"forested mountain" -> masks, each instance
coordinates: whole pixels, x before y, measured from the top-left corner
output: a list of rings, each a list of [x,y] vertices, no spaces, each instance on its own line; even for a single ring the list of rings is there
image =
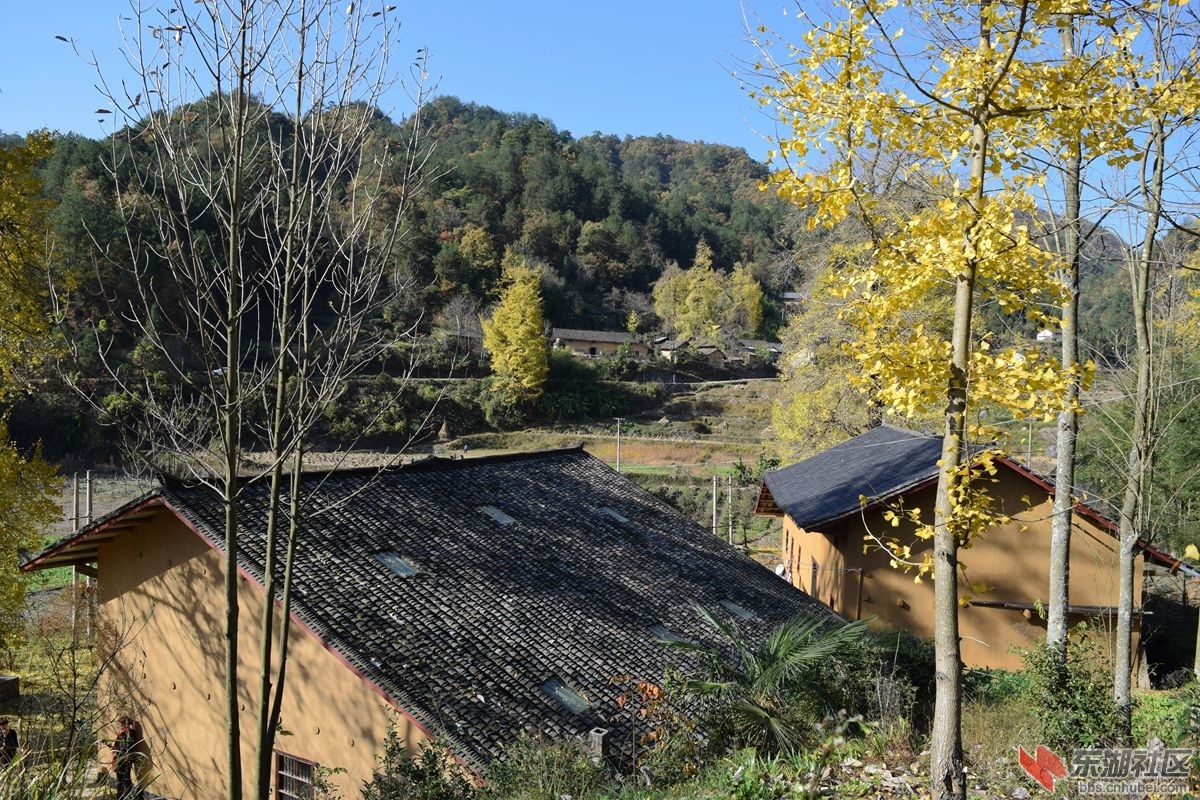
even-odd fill
[[[760,188],[768,169],[738,148],[658,137],[572,136],[539,116],[509,113],[443,96],[424,108],[419,120],[392,121],[370,108],[373,137],[358,160],[360,172],[375,168],[415,132],[433,150],[426,172],[430,179],[408,208],[406,233],[393,247],[394,279],[408,287],[379,324],[424,333],[443,319],[442,309],[481,314],[498,298],[503,253],[512,248],[540,270],[545,319],[557,327],[624,329],[635,314],[643,330],[661,330],[650,292],[661,275],[694,266],[698,255],[717,272],[754,275],[766,290],[758,337],[775,339],[785,319],[776,302],[781,292],[812,289],[814,274],[825,267],[805,254],[822,233],[808,231],[803,214]],[[137,229],[138,216],[117,208],[114,175],[126,183],[144,170],[150,149],[70,135],[56,137],[56,148],[39,170],[46,195],[53,199],[54,257],[70,280],[66,294],[64,331],[76,337],[80,368],[87,372],[93,350],[107,337],[108,356],[151,371],[138,344],[142,333],[119,313],[123,294],[136,292],[122,263],[132,252],[127,239],[151,232]],[[1098,230],[1085,273],[1083,335],[1107,352],[1118,350],[1126,332],[1125,278],[1119,273],[1123,244],[1114,235]],[[177,112],[198,143],[220,134],[205,128],[203,104]],[[288,142],[289,119],[268,113],[262,122],[273,130],[262,141]],[[986,322],[1015,336],[1033,335],[1018,322],[997,317]],[[172,298],[164,294],[160,315],[170,318]],[[340,178],[350,187],[360,176],[349,172]],[[45,416],[45,406],[24,413]],[[205,210],[196,210],[202,233]]]
[[[777,240],[787,208],[759,187],[767,169],[736,147],[679,141],[667,137],[639,138],[596,135],[576,139],[540,117],[498,111],[444,96],[423,109],[420,135],[436,146],[428,168],[435,177],[410,217],[407,237],[397,246],[396,267],[414,286],[402,315],[407,320],[465,294],[482,308],[495,299],[501,254],[511,246],[542,266],[547,319],[562,327],[622,328],[630,310],[649,316],[652,283],[669,264],[689,267],[702,240],[712,249],[714,267],[727,272],[738,262],[751,267],[766,284],[772,281],[765,267],[772,253],[788,247]],[[54,217],[63,257],[74,265],[84,286],[107,253],[127,251],[113,206],[109,143],[70,135],[58,137],[56,150],[41,170],[46,194],[60,203]],[[397,123],[380,116],[376,124],[379,138],[398,140],[409,134],[413,120]],[[85,293],[76,295],[84,307],[90,304]],[[195,136],[209,135],[197,126]]]
[[[767,170],[739,149],[720,145],[687,143],[665,137],[638,138],[595,135],[576,140],[539,117],[509,114],[443,97],[425,110],[423,124],[437,145],[432,165],[440,176],[414,218],[414,234],[405,245],[404,261],[435,305],[465,291],[484,302],[493,295],[499,275],[499,255],[509,246],[542,263],[547,318],[564,327],[622,327],[629,310],[647,312],[646,295],[667,264],[691,265],[701,240],[712,247],[716,269],[729,270],[736,263],[763,265],[774,248],[786,207],[758,188]]]
[[[768,169],[738,148],[658,137],[623,137],[601,134],[575,138],[539,116],[508,113],[443,96],[423,109],[421,135],[436,147],[428,168],[435,177],[410,217],[407,237],[397,246],[396,266],[414,286],[401,318],[431,320],[430,309],[440,309],[457,296],[466,296],[482,309],[495,299],[503,251],[511,246],[542,266],[547,320],[560,327],[623,328],[632,309],[653,326],[650,289],[668,265],[692,266],[700,242],[712,249],[714,268],[728,273],[736,264],[746,265],[768,290],[768,299],[805,281],[792,256],[809,234],[793,209],[759,187]],[[112,198],[111,143],[66,134],[40,172],[47,195],[59,203],[54,215],[60,258],[72,264],[86,287],[89,273],[102,269],[103,254],[127,251]],[[1111,232],[1097,231],[1084,271],[1083,324],[1085,337],[1107,350],[1125,334],[1124,280],[1117,274],[1123,244]],[[380,115],[376,123],[380,139],[407,136],[412,119],[397,123]],[[772,336],[781,318],[768,307],[762,336]],[[105,316],[89,306],[85,291],[75,312]],[[194,135],[208,135],[198,125]]]

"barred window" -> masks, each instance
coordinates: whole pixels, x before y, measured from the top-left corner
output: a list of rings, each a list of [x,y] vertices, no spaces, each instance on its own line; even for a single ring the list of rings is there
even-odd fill
[[[314,796],[314,786],[316,775],[317,764],[276,751],[275,756],[275,800],[311,800]]]

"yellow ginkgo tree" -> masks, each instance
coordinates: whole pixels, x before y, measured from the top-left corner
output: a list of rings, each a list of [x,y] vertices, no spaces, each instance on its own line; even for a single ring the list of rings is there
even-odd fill
[[[1052,418],[1061,407],[1068,376],[1075,370],[1026,347],[986,334],[976,320],[984,301],[1048,328],[1057,322],[1045,312],[1062,306],[1061,258],[1031,234],[1029,223],[1038,212],[1034,198],[1045,180],[1030,158],[1075,135],[1081,116],[1059,113],[1076,102],[1085,82],[1058,53],[1057,27],[1063,18],[1088,12],[1081,2],[939,2],[935,0],[840,0],[825,19],[801,14],[802,33],[784,56],[768,30],[759,29],[764,87],[755,94],[775,111],[788,133],[779,140],[771,184],[783,198],[808,208],[811,227],[836,227],[852,219],[868,233],[869,248],[839,273],[840,315],[854,333],[846,349],[854,361],[852,380],[891,413],[911,417],[935,413],[941,417],[943,443],[933,520],[919,521],[918,531],[934,543],[929,571],[935,582],[936,697],[931,746],[931,779],[934,798],[966,798],[961,742],[960,652],[958,627],[960,551],[996,519],[976,477],[995,457],[988,445],[995,432],[978,423],[985,408],[1012,418]],[[906,216],[884,213],[887,186],[920,180],[926,197]],[[929,309],[945,309],[944,317],[931,319]]]
[[[531,401],[540,396],[548,376],[548,344],[545,336],[541,290],[541,272],[510,249],[503,259],[503,287],[500,298],[490,318],[482,322],[484,347],[488,351],[498,393],[517,402]]]
[[[0,149],[0,363],[0,400],[29,386],[30,369],[40,364],[50,352],[50,326],[48,253],[50,204],[43,198],[35,167],[51,151],[53,142],[45,132],[28,135],[23,143]],[[23,548],[36,549],[44,526],[58,517],[59,511],[54,498],[59,487],[56,471],[37,454],[22,454],[10,441],[6,421],[0,416],[0,644],[9,648],[11,637],[21,630],[25,583],[17,568],[18,552]]]

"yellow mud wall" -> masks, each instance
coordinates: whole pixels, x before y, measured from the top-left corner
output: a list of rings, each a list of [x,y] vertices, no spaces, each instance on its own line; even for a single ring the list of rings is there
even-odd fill
[[[782,559],[793,584],[821,600],[847,619],[874,616],[879,627],[902,628],[924,638],[933,636],[933,584],[930,575],[917,584],[915,568],[907,571],[890,566],[891,556],[882,550],[868,534],[878,538],[896,537],[912,546],[911,561],[918,562],[931,550],[931,542],[915,538],[910,525],[893,526],[884,518],[885,508],[872,508],[818,532],[805,531],[785,516]],[[1047,492],[1003,465],[989,490],[1013,521],[994,528],[958,553],[961,566],[959,594],[983,601],[1000,601],[1035,605],[1047,601],[1052,500]],[[1045,637],[1045,623],[1038,612],[970,605],[960,608],[961,657],[967,666],[1019,670],[1022,656],[1013,649],[1033,647]],[[1117,539],[1088,519],[1075,514],[1071,546],[1070,601],[1073,606],[1116,606],[1118,601]],[[922,520],[932,520],[934,489],[930,487],[904,497],[905,508],[922,508]],[[1112,647],[1114,617],[1100,616],[1087,620],[1091,627],[1101,629],[1101,641]],[[1135,565],[1135,598],[1141,598],[1142,558]],[[1085,619],[1075,616],[1072,625]],[[974,592],[968,582],[982,590]]]
[[[105,641],[119,641],[116,659],[122,669],[111,672],[105,687],[113,717],[126,712],[141,721],[151,761],[147,776],[153,791],[166,797],[208,799],[225,796],[227,775],[224,613],[224,555],[215,551],[169,511],[161,511],[151,520],[101,546],[99,589]],[[395,714],[381,695],[295,621],[291,622],[290,653],[281,722],[284,733],[277,737],[275,751],[346,772],[329,777],[332,785],[351,798],[371,776],[392,718],[397,720],[399,734],[413,750],[427,737],[409,717]],[[257,695],[263,591],[243,576],[239,580],[240,619],[241,737],[245,797],[251,797],[256,768]],[[115,725],[103,734],[106,739],[116,734]]]

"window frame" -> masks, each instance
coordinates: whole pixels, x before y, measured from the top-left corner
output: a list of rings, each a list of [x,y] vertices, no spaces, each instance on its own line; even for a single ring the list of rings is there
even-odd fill
[[[273,750],[273,768],[272,773],[275,800],[311,800],[315,795],[318,763],[283,751]],[[283,784],[284,779],[290,783],[286,788]],[[307,775],[303,774],[306,769]]]

